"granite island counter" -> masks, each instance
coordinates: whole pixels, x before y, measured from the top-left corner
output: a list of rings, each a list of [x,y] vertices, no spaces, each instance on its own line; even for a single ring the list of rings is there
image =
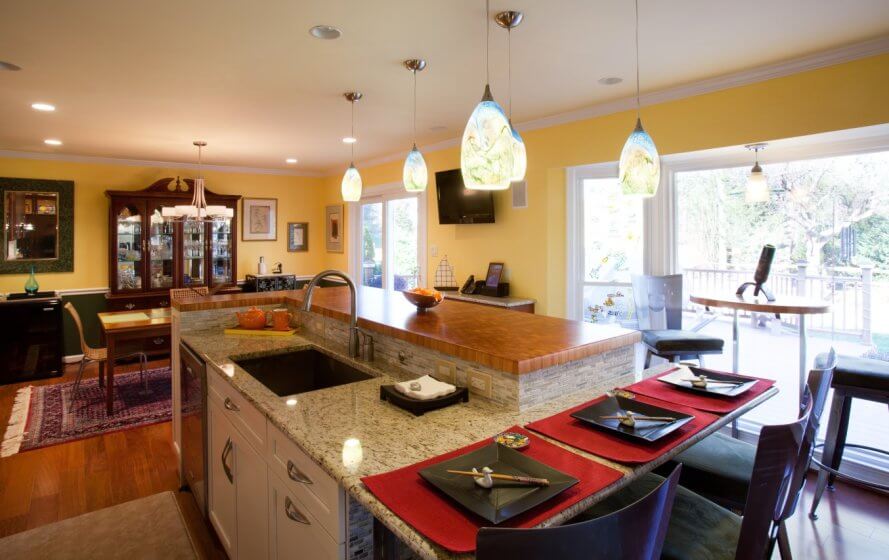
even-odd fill
[[[179,365],[179,342],[186,344],[206,362],[211,408],[215,393],[222,414],[254,418],[254,428],[245,422],[242,430],[249,433],[239,448],[250,445],[269,467],[269,501],[274,502],[273,480],[296,480],[278,453],[287,445],[339,489],[342,498],[330,498],[321,511],[338,510],[339,527],[324,527],[338,547],[337,558],[364,558],[363,553],[372,548],[373,517],[379,520],[421,557],[444,558],[453,556],[421,536],[391,513],[361,484],[360,479],[421,461],[489,437],[513,425],[530,422],[589,399],[613,387],[633,383],[633,344],[640,338],[637,332],[617,327],[592,325],[449,300],[421,316],[400,294],[364,287],[358,293],[358,325],[377,341],[374,362],[349,358],[346,349],[349,302],[347,288],[316,289],[311,312],[301,312],[304,291],[216,296],[173,302],[174,364]],[[294,351],[311,347],[373,376],[370,380],[304,393],[288,399],[277,396],[234,362],[239,359]],[[471,389],[470,401],[416,417],[378,398],[381,385],[429,374]],[[291,338],[226,335],[222,331],[234,322],[234,312],[256,305],[264,309],[289,307],[300,332]],[[305,495],[300,503],[309,510],[318,496]],[[558,523],[576,513],[574,509],[546,522]],[[181,419],[174,419],[174,433],[178,443],[182,428]],[[250,408],[247,414],[232,412],[224,398],[236,408]],[[259,419],[267,423],[267,435],[259,425]],[[174,389],[179,374],[174,367]],[[174,404],[182,400],[174,391]],[[211,464],[219,463],[211,453]]]

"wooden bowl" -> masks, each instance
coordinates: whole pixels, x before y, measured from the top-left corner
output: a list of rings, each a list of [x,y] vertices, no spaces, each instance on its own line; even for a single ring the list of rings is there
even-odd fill
[[[421,294],[409,291],[403,291],[402,293],[408,301],[417,307],[417,313],[425,313],[427,310],[436,306],[442,301],[434,296]]]

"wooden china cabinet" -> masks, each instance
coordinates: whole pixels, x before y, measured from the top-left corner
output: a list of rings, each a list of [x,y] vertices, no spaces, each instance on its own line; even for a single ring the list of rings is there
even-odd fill
[[[163,178],[140,191],[105,191],[110,200],[109,219],[109,279],[110,293],[106,296],[109,310],[130,310],[169,306],[169,289],[203,286],[225,292],[227,286],[237,290],[237,248],[237,202],[241,197],[237,195],[219,195],[206,190],[207,204],[226,206],[233,209],[234,217],[210,223],[192,222],[165,222],[161,216],[163,207],[191,204],[194,184],[192,179]]]

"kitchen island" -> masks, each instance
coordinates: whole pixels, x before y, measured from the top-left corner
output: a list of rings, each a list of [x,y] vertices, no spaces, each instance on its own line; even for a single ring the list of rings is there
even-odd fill
[[[382,338],[374,362],[347,357],[342,334],[343,288],[318,289],[311,313],[298,313],[300,334],[290,337],[229,336],[222,333],[234,309],[250,305],[299,307],[303,292],[225,296],[174,306],[174,336],[205,359],[210,389],[210,466],[211,522],[214,486],[227,493],[230,463],[237,465],[233,479],[243,475],[252,464],[267,482],[267,519],[256,514],[237,517],[251,529],[228,529],[244,540],[255,534],[272,534],[270,547],[318,549],[319,557],[366,558],[373,547],[373,519],[384,525],[418,556],[425,558],[459,558],[425,538],[388,509],[360,482],[362,477],[391,471],[491,437],[506,428],[537,420],[596,397],[605,390],[634,382],[631,358],[627,369],[603,361],[601,355],[630,348],[639,335],[625,329],[605,328],[490,308],[478,322],[464,316],[464,306],[478,317],[481,307],[447,300],[423,317],[399,304],[401,294],[375,294],[364,289],[359,295],[359,325]],[[436,371],[425,369],[440,360],[455,360],[462,369],[464,356],[497,356],[504,368],[526,369],[532,363],[564,362],[549,366],[567,377],[557,379],[562,384],[573,375],[580,377],[570,389],[562,385],[558,395],[521,405],[474,393],[469,401],[417,417],[379,399],[379,386]],[[235,363],[245,358],[274,355],[310,347],[373,376],[367,380],[287,397],[278,396]],[[573,449],[575,453],[617,469],[626,475],[608,488],[551,517],[543,525],[559,524],[651,469],[770,396],[769,392],[656,461],[632,468]],[[235,454],[246,450],[252,457],[227,462],[223,437],[214,450],[214,410],[247,435],[233,434]],[[308,541],[288,541],[305,532],[300,516],[322,528]],[[521,372],[499,370],[498,375],[532,379],[547,367]],[[517,336],[531,336],[535,343],[511,346]],[[497,372],[480,360],[465,367]],[[310,485],[298,482],[304,475],[314,479]],[[287,517],[277,522],[275,511],[284,511]],[[226,532],[222,522],[213,522],[218,532]],[[411,353],[402,364],[397,352]],[[254,481],[253,488],[262,488],[261,481]],[[487,331],[484,340],[473,336]],[[521,389],[533,393],[533,384]],[[261,556],[261,547],[250,551]],[[547,328],[537,333],[528,329]]]

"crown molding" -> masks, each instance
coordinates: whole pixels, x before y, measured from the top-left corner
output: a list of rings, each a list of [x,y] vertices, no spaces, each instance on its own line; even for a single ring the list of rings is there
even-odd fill
[[[57,161],[80,163],[100,164],[177,169],[187,169],[194,170],[197,165],[191,163],[128,159],[107,157],[90,156],[66,154],[5,150],[0,150],[0,158],[15,158],[36,160]],[[309,177],[323,177],[327,174],[320,172],[302,171],[242,166],[233,166],[202,164],[202,169],[227,173],[241,173],[271,175]]]
[[[889,52],[889,34],[864,41],[780,62],[680,85],[662,90],[642,94],[639,101],[641,106],[649,106],[779,78]],[[635,97],[626,97],[567,112],[552,115],[515,124],[516,128],[523,132],[565,124],[635,109],[636,105]],[[357,166],[369,167],[397,161],[406,157],[406,151],[357,162]],[[431,152],[460,145],[460,138],[454,138],[420,147],[421,151]],[[328,170],[328,174],[336,174],[341,170],[339,166]]]

